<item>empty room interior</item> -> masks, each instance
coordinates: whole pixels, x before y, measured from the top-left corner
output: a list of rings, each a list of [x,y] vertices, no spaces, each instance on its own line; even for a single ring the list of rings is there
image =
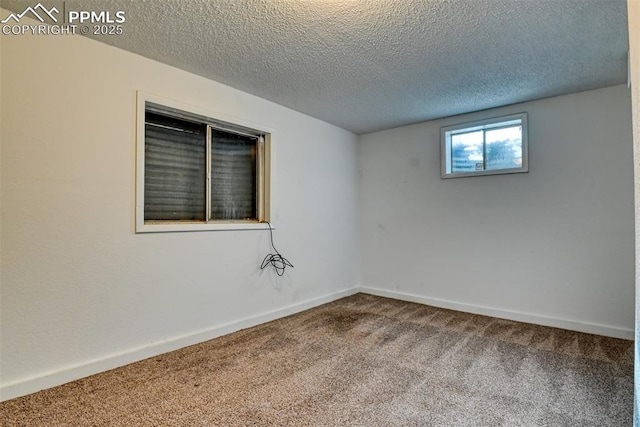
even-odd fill
[[[634,407],[638,212],[640,116],[640,0],[459,0],[455,1],[335,0],[7,1],[0,1],[0,424],[4,426],[67,425],[578,426],[634,426]]]

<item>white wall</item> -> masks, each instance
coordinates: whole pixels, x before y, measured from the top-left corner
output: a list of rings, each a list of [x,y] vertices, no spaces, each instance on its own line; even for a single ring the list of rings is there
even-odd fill
[[[634,426],[640,426],[640,0],[627,0],[628,12],[630,55],[630,69],[632,100],[634,155],[635,206],[635,246],[636,250],[635,265],[636,300],[635,347],[635,385]]]
[[[634,324],[634,255],[633,178],[630,95],[626,85],[542,100],[364,135],[358,144],[361,225],[362,287],[369,292],[473,312],[610,335],[631,338]],[[440,180],[440,150],[439,131],[441,126],[527,111],[529,123],[530,173]]]
[[[2,36],[1,55],[1,207],[1,262],[0,399],[6,399],[206,339],[355,292],[359,283],[356,135],[259,98],[185,72],[79,36]],[[134,235],[135,171],[135,96],[138,89],[273,128],[275,244],[295,266],[279,279],[273,271],[259,271],[258,265],[270,250],[267,231],[235,231]]]

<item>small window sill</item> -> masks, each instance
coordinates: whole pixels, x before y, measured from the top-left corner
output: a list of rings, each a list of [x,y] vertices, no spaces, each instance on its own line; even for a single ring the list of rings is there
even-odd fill
[[[528,173],[528,168],[514,168],[510,169],[505,169],[489,170],[468,172],[454,173],[450,173],[442,174],[441,177],[443,179],[456,178],[471,177],[478,176],[501,175],[505,174]]]

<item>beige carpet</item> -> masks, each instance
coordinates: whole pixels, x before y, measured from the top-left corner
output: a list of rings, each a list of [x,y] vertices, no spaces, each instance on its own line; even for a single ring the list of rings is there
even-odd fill
[[[29,396],[0,404],[0,426],[430,426],[632,426],[633,354],[632,342],[467,314],[360,294],[295,315]]]

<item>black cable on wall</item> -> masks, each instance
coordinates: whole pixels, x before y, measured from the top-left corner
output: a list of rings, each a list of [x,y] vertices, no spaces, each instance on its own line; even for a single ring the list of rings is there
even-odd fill
[[[263,269],[271,265],[275,270],[278,276],[283,276],[284,273],[287,267],[294,267],[287,259],[282,256],[274,246],[273,237],[273,232],[271,224],[267,221],[265,221],[269,227],[271,247],[272,247],[275,253],[271,253],[266,255],[262,262],[260,269]]]

